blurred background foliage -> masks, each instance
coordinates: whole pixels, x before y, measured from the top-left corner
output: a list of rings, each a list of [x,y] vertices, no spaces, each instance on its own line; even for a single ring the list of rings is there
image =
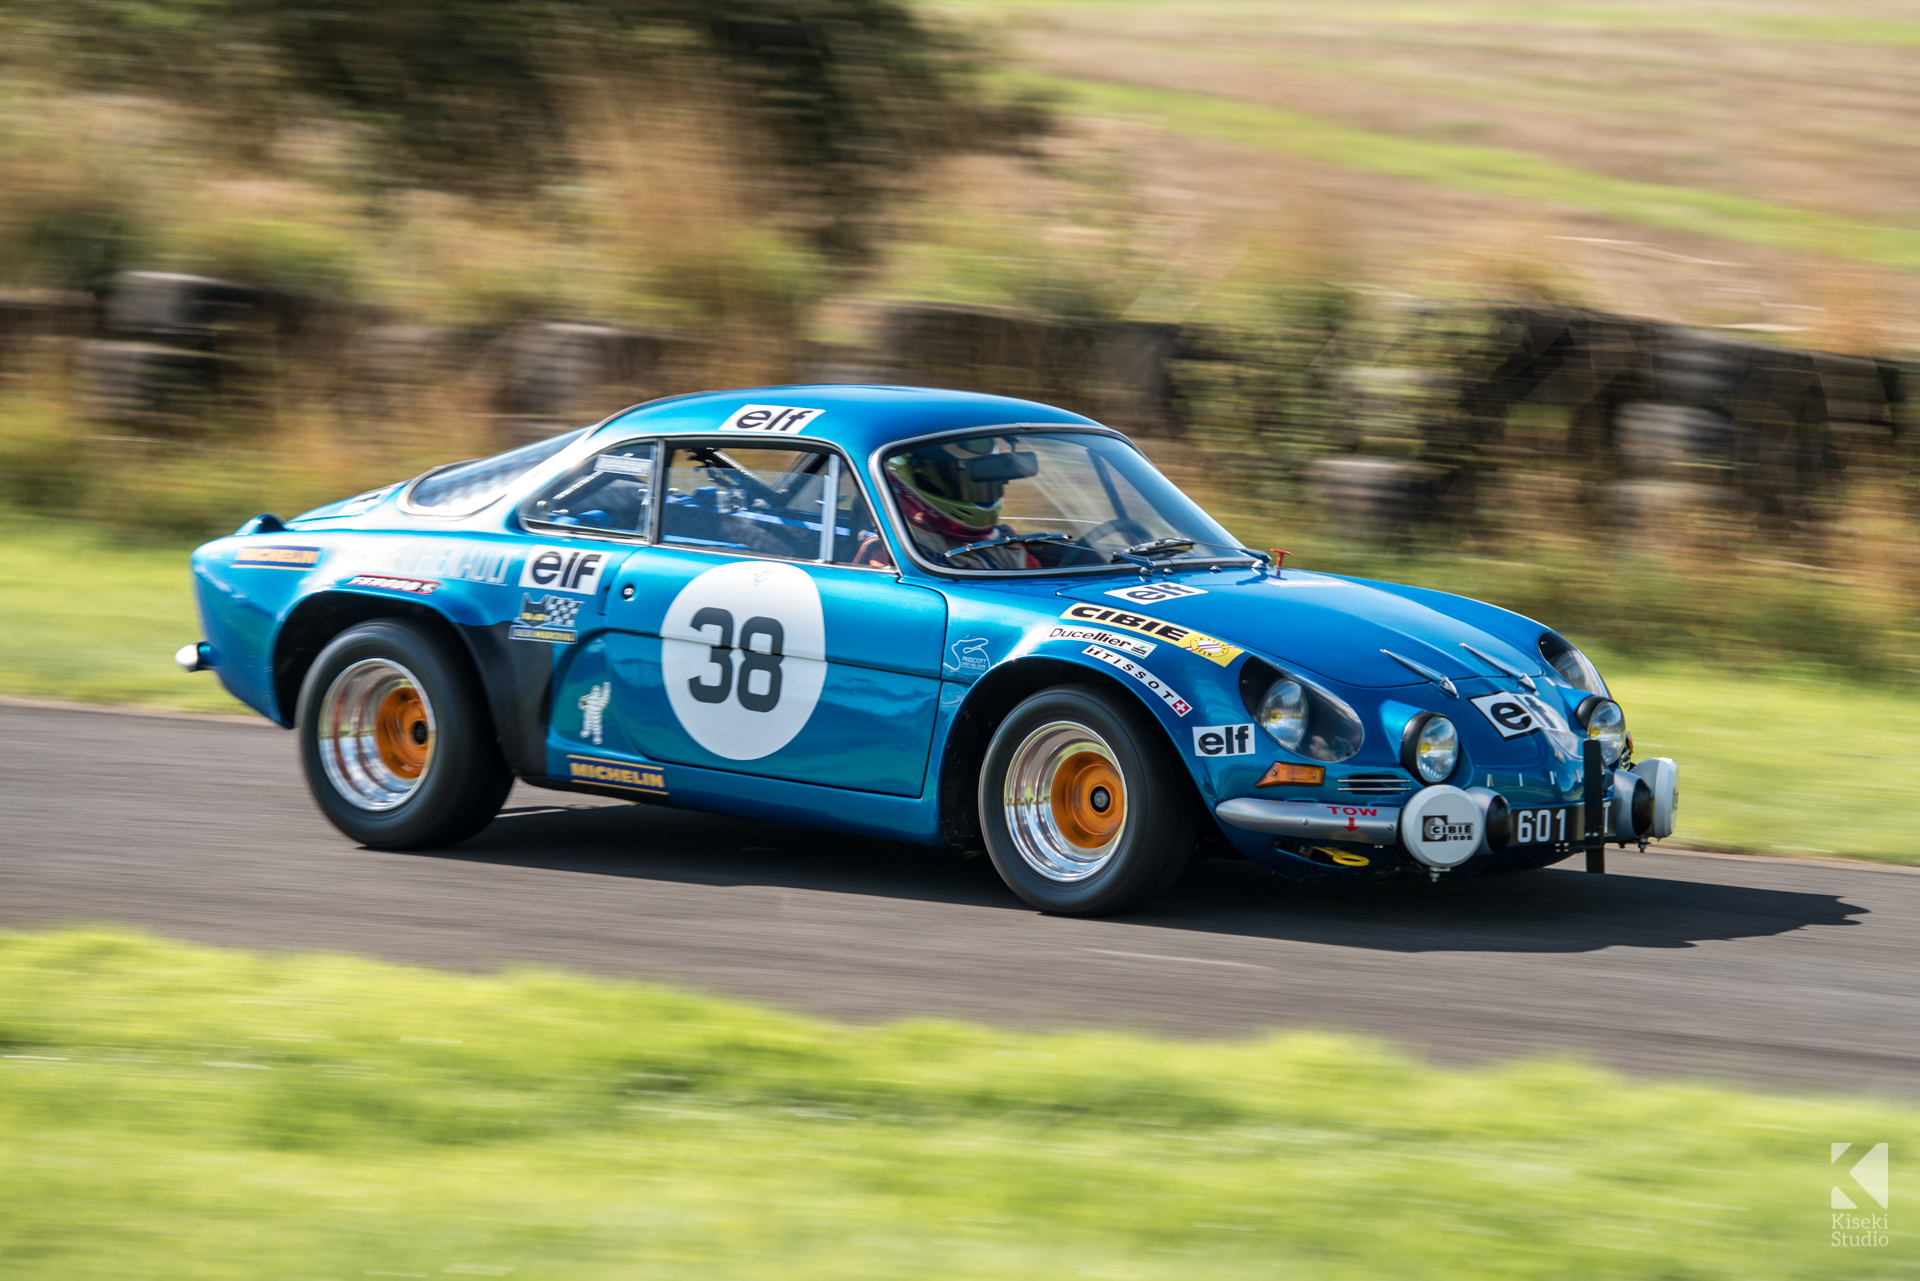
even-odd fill
[[[1786,32],[1737,4],[1592,13],[1352,8],[1336,16],[1287,0],[1232,8],[958,0],[939,8],[850,0],[299,3],[294,0],[0,0],[0,504],[118,536],[180,543],[221,532],[260,510],[294,511],[680,390],[800,380],[889,380],[982,388],[1065,403],[1120,426],[1252,545],[1287,547],[1297,564],[1457,589],[1542,618],[1613,652],[1920,680],[1920,502],[1913,457],[1907,210],[1875,185],[1905,142],[1863,117],[1860,138],[1755,91],[1773,52],[1788,47],[1826,82],[1852,76],[1854,105],[1894,101],[1909,49],[1856,22]],[[1791,185],[1801,117],[1824,127],[1825,186]],[[1678,138],[1710,161],[1621,141]],[[1864,241],[1834,231],[1852,217],[1880,228]],[[1661,92],[1632,88],[1657,63]]]

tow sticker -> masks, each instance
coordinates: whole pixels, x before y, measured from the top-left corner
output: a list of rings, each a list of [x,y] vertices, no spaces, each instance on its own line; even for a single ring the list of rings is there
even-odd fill
[[[1082,651],[1087,655],[1117,668],[1144,685],[1164,702],[1179,716],[1185,716],[1192,710],[1191,705],[1181,698],[1164,682],[1126,657],[1097,645],[1089,645]]]
[[[739,561],[709,569],[685,585],[669,606],[662,624],[662,673],[670,706],[681,726],[704,749],[730,760],[755,760],[779,751],[802,731],[819,701],[826,675],[823,611],[815,582],[796,566],[779,562]]]
[[[1084,603],[1070,606],[1060,617],[1082,623],[1095,623],[1136,632],[1172,644],[1224,667],[1229,665],[1245,651],[1212,636],[1158,619],[1096,604]]]

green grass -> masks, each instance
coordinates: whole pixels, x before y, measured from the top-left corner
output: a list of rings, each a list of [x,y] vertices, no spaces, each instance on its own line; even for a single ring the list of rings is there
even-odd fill
[[[259,956],[95,930],[0,936],[0,1275],[70,1279],[511,1275],[518,1281],[607,1278],[1548,1277],[1687,1279],[1912,1275],[1915,1235],[1890,1231],[1888,1247],[1836,1253],[1830,1244],[1829,1143],[1892,1144],[1894,1227],[1920,1189],[1901,1154],[1920,1146],[1920,1112],[1866,1099],[1773,1097],[1710,1084],[1630,1082],[1578,1062],[1535,1060],[1472,1070],[1436,1069],[1359,1038],[1297,1033],[1239,1042],[1178,1043],[1116,1033],[1014,1034],[930,1021],[855,1029],[658,989],[537,972],[468,977],[341,957]]]
[[[1602,666],[1627,712],[1640,757],[1670,755],[1681,763],[1682,806],[1677,840],[1714,848],[1785,854],[1821,853],[1920,864],[1920,752],[1920,702],[1910,689],[1779,673],[1758,675],[1692,663],[1637,662],[1602,654]],[[201,636],[191,599],[184,548],[133,545],[17,522],[0,526],[0,608],[23,625],[0,653],[0,694],[193,710],[248,713],[207,674],[183,675],[170,660],[175,648]],[[1417,563],[1396,563],[1407,579],[1426,581]],[[1472,585],[1449,581],[1448,589],[1470,591]]]
[[[1881,266],[1920,270],[1920,230],[1860,224],[1818,212],[1727,193],[1614,178],[1515,150],[1436,140],[1426,140],[1344,126],[1317,116],[1192,93],[1022,72],[1018,82],[1059,94],[1071,110],[1090,114],[1150,117],[1163,128],[1189,136],[1300,156],[1308,159],[1491,196],[1553,203],[1643,225],[1769,247],[1819,252]]]

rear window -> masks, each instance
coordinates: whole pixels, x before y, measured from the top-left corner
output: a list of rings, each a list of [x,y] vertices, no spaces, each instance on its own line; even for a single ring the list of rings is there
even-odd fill
[[[473,513],[497,499],[520,478],[573,443],[592,428],[583,428],[487,458],[452,465],[431,473],[415,482],[404,498],[405,506],[418,514],[455,516]]]

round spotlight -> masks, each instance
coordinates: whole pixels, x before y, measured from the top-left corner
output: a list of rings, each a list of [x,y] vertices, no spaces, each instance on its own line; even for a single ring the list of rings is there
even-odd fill
[[[1618,704],[1609,699],[1594,696],[1582,701],[1575,715],[1583,727],[1588,738],[1596,739],[1601,743],[1603,760],[1607,768],[1613,769],[1625,755],[1628,739],[1623,712]]]
[[[1411,720],[1403,736],[1401,758],[1403,766],[1424,784],[1439,784],[1452,775],[1459,761],[1459,743],[1457,729],[1447,717],[1434,713],[1423,713]]]
[[[1306,735],[1309,710],[1305,691],[1300,682],[1284,677],[1269,688],[1256,713],[1256,720],[1280,746],[1289,751],[1298,751]]]

